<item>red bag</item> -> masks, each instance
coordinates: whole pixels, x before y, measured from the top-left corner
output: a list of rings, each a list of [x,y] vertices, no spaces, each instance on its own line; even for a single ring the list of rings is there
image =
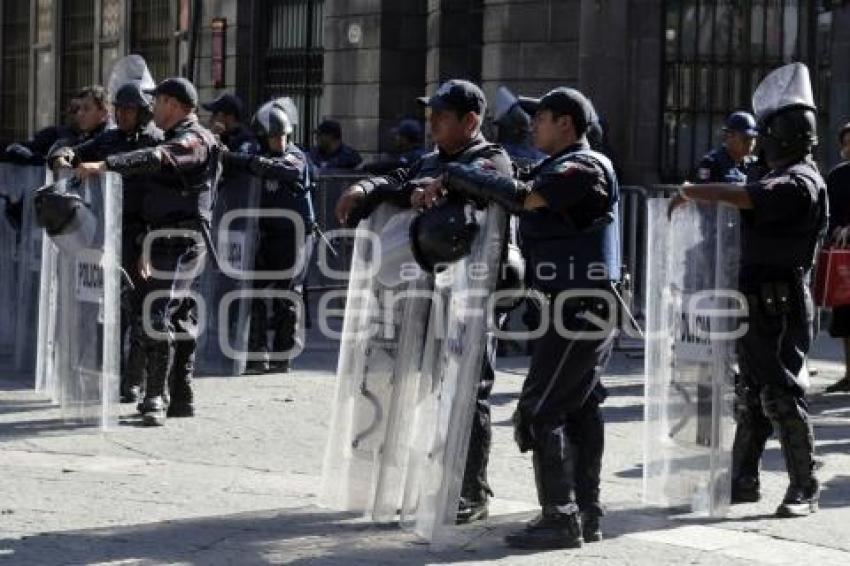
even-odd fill
[[[829,248],[820,250],[818,257],[814,287],[814,296],[816,304],[823,307],[832,307],[850,304],[850,249]]]

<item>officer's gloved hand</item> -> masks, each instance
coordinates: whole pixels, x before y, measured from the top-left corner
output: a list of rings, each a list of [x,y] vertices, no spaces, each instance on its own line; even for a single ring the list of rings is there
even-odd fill
[[[51,152],[48,156],[47,160],[50,167],[54,169],[63,168],[72,168],[75,157],[74,151],[69,147],[61,147]]]

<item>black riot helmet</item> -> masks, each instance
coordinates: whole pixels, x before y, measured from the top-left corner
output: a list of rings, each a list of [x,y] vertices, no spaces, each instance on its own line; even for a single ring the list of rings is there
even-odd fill
[[[139,110],[138,119],[140,128],[146,126],[152,118],[153,102],[151,95],[145,93],[140,83],[134,82],[130,82],[121,86],[116,92],[112,101],[114,106],[136,106]]]
[[[801,158],[809,154],[817,143],[817,119],[815,113],[812,109],[801,107],[782,110],[774,114],[764,123],[759,126],[760,142],[768,162],[789,161]]]
[[[89,205],[82,197],[79,191],[79,182],[75,177],[67,181],[62,181],[44,186],[37,190],[34,197],[34,208],[38,225],[44,228],[47,234],[59,248],[71,255],[75,255],[92,244],[96,233],[97,221]]]
[[[498,142],[522,143],[527,141],[532,128],[532,120],[530,115],[520,107],[518,98],[505,86],[500,86],[494,99],[493,110],[493,120],[498,129]]]
[[[480,229],[474,217],[474,208],[461,200],[449,199],[419,214],[410,225],[410,239],[414,257],[419,265],[428,272],[432,272],[441,265],[457,261],[470,253],[473,242]]]
[[[760,144],[768,163],[789,162],[808,155],[817,142],[816,110],[808,68],[803,63],[793,63],[776,69],[766,76],[758,86],[753,95],[753,108],[758,124]]]
[[[273,100],[262,105],[255,114],[252,120],[251,126],[257,136],[262,139],[287,135],[291,135],[293,131],[293,123],[284,105],[277,100]]]
[[[514,105],[509,111],[494,122],[498,128],[498,141],[513,143],[521,143],[527,141],[532,128],[532,124],[531,117],[518,105]]]

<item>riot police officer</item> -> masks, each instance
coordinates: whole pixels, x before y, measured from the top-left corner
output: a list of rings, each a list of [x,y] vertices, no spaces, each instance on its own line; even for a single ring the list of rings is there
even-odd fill
[[[776,514],[780,516],[803,516],[817,510],[819,488],[814,473],[814,438],[805,395],[805,359],[811,344],[812,303],[808,286],[816,248],[826,228],[828,213],[826,186],[810,154],[817,140],[815,107],[807,68],[800,63],[784,66],[766,77],[754,94],[753,105],[758,122],[759,138],[770,172],[759,180],[743,185],[721,184],[685,185],[670,204],[671,212],[689,200],[726,203],[741,209],[742,236],[739,287],[749,309],[746,333],[738,340],[739,376],[736,409],[737,427],[733,447],[732,502],[758,502],[760,461],[767,440],[775,431],[780,442],[790,483]]]
[[[616,315],[611,287],[619,278],[618,182],[609,158],[591,149],[585,134],[595,115],[590,101],[577,90],[560,87],[537,99],[520,97],[521,106],[534,116],[534,137],[537,147],[550,156],[530,172],[530,182],[515,181],[509,177],[452,165],[444,176],[441,184],[474,199],[499,203],[509,212],[518,215],[522,250],[527,262],[530,284],[544,295],[551,323],[536,344],[514,417],[515,437],[522,452],[531,449],[541,514],[524,528],[507,536],[505,541],[513,547],[538,549],[578,547],[584,542],[600,541],[600,477],[604,440],[604,426],[599,405],[607,395],[599,379],[613,348]]]
[[[79,135],[75,137],[61,137],[56,140],[48,152],[48,156],[53,154],[59,148],[71,145],[76,145],[91,140],[107,130],[114,129],[115,125],[111,120],[106,91],[102,85],[91,85],[80,90],[74,97],[77,102],[74,122]]]
[[[123,180],[122,250],[122,267],[127,278],[122,292],[121,343],[123,353],[124,337],[129,330],[129,351],[126,356],[122,355],[121,401],[130,403],[137,402],[144,374],[144,353],[142,346],[141,298],[138,292],[142,285],[139,275],[138,265],[145,231],[142,208],[148,184],[144,177],[130,176]],[[117,128],[106,130],[99,135],[81,144],[56,149],[47,159],[52,167],[73,167],[82,162],[102,161],[109,155],[155,146],[162,141],[162,133],[152,122],[152,98],[142,91],[140,84],[131,82],[120,86],[112,101],[116,118]]]
[[[243,103],[238,96],[228,93],[223,93],[215,99],[201,106],[211,113],[210,122],[210,130],[217,135],[229,151],[251,154],[256,154],[260,149],[256,136],[251,130],[242,124]]]
[[[318,126],[315,132],[316,136],[316,144],[310,151],[309,156],[314,166],[319,169],[356,169],[362,162],[362,156],[353,148],[342,142],[342,128],[339,122],[332,120],[324,120]]]
[[[353,226],[362,218],[367,217],[381,202],[390,202],[401,207],[418,207],[425,203],[423,186],[438,178],[451,163],[468,164],[472,167],[498,171],[506,175],[512,175],[512,166],[503,148],[486,140],[480,130],[486,107],[484,94],[478,86],[463,80],[450,80],[441,85],[433,96],[419,98],[418,102],[428,109],[431,134],[438,148],[425,155],[411,166],[401,168],[385,176],[360,181],[345,192],[337,204],[336,215],[341,224]],[[488,511],[488,501],[492,491],[487,481],[487,471],[491,434],[489,397],[492,390],[494,378],[495,341],[491,338],[488,342],[482,366],[478,396],[457,518],[460,523],[486,518]]]
[[[60,140],[75,140],[79,135],[76,114],[81,101],[75,97],[70,100],[63,117],[63,123],[46,127],[37,131],[30,140],[11,143],[0,154],[0,161],[6,161],[23,165],[43,165],[51,148]]]
[[[749,166],[754,162],[753,153],[757,132],[755,118],[747,112],[737,111],[727,117],[723,130],[724,139],[722,145],[705,155],[698,164],[696,178],[699,183],[715,182],[730,183],[742,183],[746,181]]]
[[[262,217],[259,228],[260,234],[254,269],[258,271],[279,272],[292,270],[297,264],[298,268],[292,276],[284,279],[256,281],[254,287],[273,290],[302,292],[307,267],[312,249],[315,218],[310,192],[312,184],[306,155],[289,139],[293,132],[292,123],[283,106],[272,100],[260,107],[252,119],[252,127],[263,149],[262,155],[237,152],[224,153],[224,169],[248,172],[261,178],[263,187],[260,205],[262,209],[281,209],[297,211],[303,226],[298,231],[289,218]],[[298,309],[290,299],[272,298],[272,310],[271,327],[273,332],[272,347],[277,356],[294,351]],[[265,299],[256,298],[252,301],[249,349],[252,353],[268,352],[267,338],[269,322]],[[245,373],[285,372],[289,371],[289,359],[249,361]],[[300,232],[303,240],[294,241]]]
[[[85,176],[109,170],[127,177],[144,175],[149,183],[142,206],[142,213],[148,231],[167,230],[154,238],[149,234],[150,254],[142,260],[143,293],[146,297],[144,314],[150,324],[145,333],[145,347],[147,358],[147,386],[140,410],[145,425],[163,425],[167,416],[179,417],[192,416],[194,412],[191,384],[197,333],[197,304],[188,294],[203,266],[206,255],[211,207],[220,171],[220,149],[213,134],[199,124],[195,113],[197,94],[193,85],[184,78],[168,78],[147,93],[154,96],[153,114],[156,125],[164,130],[164,141],[157,146],[108,156],[104,161],[82,163],[76,170],[78,175]]]
[[[532,119],[517,103],[510,106],[509,110],[495,117],[494,122],[497,130],[496,141],[503,146],[520,171],[529,169],[547,156],[532,145],[531,140]]]

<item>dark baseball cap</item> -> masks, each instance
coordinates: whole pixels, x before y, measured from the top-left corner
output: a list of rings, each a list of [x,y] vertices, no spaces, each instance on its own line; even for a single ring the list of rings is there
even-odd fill
[[[165,95],[173,97],[181,102],[194,108],[198,107],[198,97],[197,92],[193,84],[188,80],[182,77],[173,77],[165,79],[161,82],[153,89],[146,89],[145,93],[155,96],[160,95]]]
[[[541,98],[536,98],[523,96],[519,96],[519,106],[531,116],[542,110],[550,110],[557,115],[567,115],[571,116],[579,134],[584,133],[590,124],[597,120],[596,111],[588,98],[578,90],[566,87],[559,87],[550,91]]]
[[[324,120],[316,127],[316,134],[324,134],[333,136],[337,138],[341,138],[342,134],[342,129],[340,123],[334,120]]]
[[[243,104],[240,98],[234,94],[228,93],[222,93],[212,101],[203,104],[202,107],[212,113],[221,112],[227,114],[234,115],[238,119],[242,117],[243,108]]]
[[[473,112],[479,115],[483,115],[486,108],[486,100],[483,92],[477,85],[465,80],[453,79],[443,83],[431,97],[421,97],[416,100],[421,104],[436,110],[449,109],[464,113]]]
[[[744,111],[736,111],[728,116],[723,129],[728,132],[736,132],[749,137],[757,137],[758,133],[756,121],[752,114]]]
[[[423,129],[418,121],[410,119],[405,119],[400,122],[396,128],[391,131],[395,134],[413,141],[418,142],[422,140],[423,136]]]

